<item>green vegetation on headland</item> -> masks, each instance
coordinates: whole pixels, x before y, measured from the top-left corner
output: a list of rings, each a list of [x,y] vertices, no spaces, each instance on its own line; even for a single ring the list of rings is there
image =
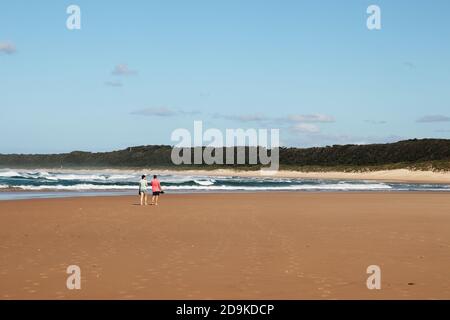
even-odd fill
[[[280,147],[279,152],[280,170],[317,171],[369,171],[407,168],[413,170],[450,171],[450,139],[414,139],[394,143],[384,144],[356,145],[337,145],[324,147],[304,148],[290,148]],[[21,168],[113,168],[121,169],[144,168],[154,168],[176,170],[192,170],[199,169],[203,170],[222,169],[257,170],[264,166],[260,164],[248,164],[248,156],[246,164],[224,165],[191,164],[175,165],[171,161],[172,146],[158,145],[132,147],[117,151],[96,153],[77,151],[59,154],[0,154],[0,167]],[[246,147],[246,154],[255,149]],[[223,150],[224,157],[228,150]]]

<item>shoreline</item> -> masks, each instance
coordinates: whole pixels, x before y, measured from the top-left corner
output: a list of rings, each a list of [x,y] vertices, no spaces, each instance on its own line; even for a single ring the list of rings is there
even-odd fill
[[[238,191],[219,191],[215,190],[211,191],[205,191],[192,191],[174,192],[166,193],[164,197],[168,195],[173,196],[219,195],[235,195],[244,194],[248,195],[287,194],[358,194],[429,194],[441,194],[439,195],[449,194],[449,191],[439,191],[435,190],[429,191],[421,191],[415,190],[411,191],[397,190],[353,190],[341,191],[343,190],[299,191],[282,190],[272,191],[268,190],[260,191],[250,191],[246,190]],[[21,192],[3,192],[9,196],[7,197],[2,197],[2,193],[0,191],[0,202],[13,201],[25,201],[63,199],[69,199],[98,198],[102,198],[139,197],[129,192],[106,192],[85,191],[81,192],[55,191],[23,191]]]
[[[405,169],[386,170],[378,171],[356,172],[341,172],[337,171],[319,172],[307,172],[282,170],[273,172],[263,171],[238,171],[227,169],[212,170],[214,171],[200,170],[187,170],[182,172],[171,171],[171,174],[189,175],[202,174],[212,176],[226,176],[249,177],[263,177],[310,179],[319,180],[360,180],[386,182],[401,183],[421,183],[450,184],[450,172],[416,171]]]
[[[14,171],[27,170],[34,171],[38,170],[65,173],[75,172],[80,173],[120,173],[139,174],[144,173],[148,174],[190,176],[230,177],[275,178],[291,178],[321,180],[360,180],[386,182],[401,183],[412,183],[425,184],[429,183],[438,184],[450,184],[450,172],[441,172],[400,169],[372,171],[358,172],[324,171],[312,171],[308,172],[302,171],[280,170],[279,171],[251,170],[216,169],[212,170],[186,170],[154,169],[150,168],[134,169],[103,168],[99,169],[91,168],[87,169],[49,168],[36,168],[30,169],[8,168],[3,168],[0,170],[10,170]]]

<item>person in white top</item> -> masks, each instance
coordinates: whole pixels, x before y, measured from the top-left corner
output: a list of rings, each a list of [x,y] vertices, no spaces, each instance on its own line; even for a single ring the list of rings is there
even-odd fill
[[[147,187],[148,185],[147,180],[145,175],[142,175],[139,185],[140,204],[141,206],[145,204],[147,207]]]

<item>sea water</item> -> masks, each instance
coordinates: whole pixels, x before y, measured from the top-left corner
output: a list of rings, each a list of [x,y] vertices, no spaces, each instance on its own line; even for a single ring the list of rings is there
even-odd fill
[[[137,194],[139,180],[142,173],[122,172],[117,170],[105,171],[57,171],[0,169],[0,200],[34,198],[39,197],[43,198],[77,196]],[[439,184],[393,183],[359,180],[335,180],[265,177],[214,176],[175,174],[160,174],[159,178],[164,189],[169,193],[206,192],[241,192],[286,191],[435,191],[450,192],[450,185]]]

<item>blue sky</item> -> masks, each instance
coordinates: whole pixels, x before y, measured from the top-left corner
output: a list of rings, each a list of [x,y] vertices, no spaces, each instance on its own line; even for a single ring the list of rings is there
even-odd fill
[[[78,150],[101,151],[148,144],[173,144],[169,137],[175,128],[192,129],[194,120],[203,120],[205,128],[280,128],[282,145],[302,147],[349,143],[370,143],[429,137],[450,138],[450,2],[446,0],[421,1],[391,0],[301,1],[273,0],[107,1],[55,0],[29,1],[5,1],[0,2],[0,153],[41,153]],[[367,6],[375,4],[381,8],[382,29],[370,31],[366,28]],[[76,3],[81,9],[81,30],[68,30],[66,7]]]

